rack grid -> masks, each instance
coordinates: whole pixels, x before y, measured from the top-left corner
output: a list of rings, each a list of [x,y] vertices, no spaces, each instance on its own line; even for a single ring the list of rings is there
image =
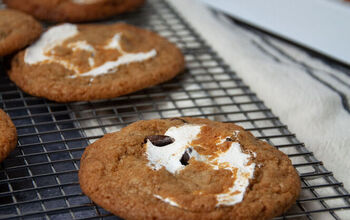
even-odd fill
[[[275,219],[317,219],[321,217],[325,219],[341,219],[343,215],[350,212],[350,195],[343,187],[313,154],[295,136],[250,89],[197,34],[166,2],[159,0],[149,0],[146,5],[137,11],[113,18],[106,22],[122,21],[153,30],[177,44],[183,51],[187,64],[185,72],[168,82],[128,95],[108,100],[68,103],[57,103],[25,94],[12,83],[5,74],[5,61],[1,60],[0,87],[0,105],[11,117],[17,128],[19,137],[17,149],[0,165],[0,219],[119,219],[91,202],[89,198],[82,194],[78,180],[79,161],[85,147],[107,133],[120,130],[124,126],[141,119],[166,118],[184,116],[201,117],[226,122],[233,122],[244,127],[260,139],[265,140],[287,154],[300,175],[302,186],[301,195],[296,204],[284,215]]]

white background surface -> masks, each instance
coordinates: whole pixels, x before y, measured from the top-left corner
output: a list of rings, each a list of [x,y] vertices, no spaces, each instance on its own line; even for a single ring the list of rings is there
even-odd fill
[[[340,1],[318,0],[226,0],[201,0],[203,1],[247,22],[299,43],[303,45],[330,56],[346,63],[350,65],[350,4]]]

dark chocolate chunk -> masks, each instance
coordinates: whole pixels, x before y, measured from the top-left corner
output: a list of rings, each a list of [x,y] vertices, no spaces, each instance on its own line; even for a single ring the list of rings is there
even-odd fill
[[[181,164],[186,166],[187,164],[188,166],[188,161],[190,160],[190,156],[187,151],[185,151],[180,160]]]
[[[144,141],[147,142],[147,139],[151,141],[152,144],[158,147],[162,147],[170,144],[174,142],[175,140],[174,138],[164,135],[150,135],[152,136],[147,136]]]
[[[233,141],[229,136],[228,138],[227,136],[226,141],[231,141],[232,142]]]

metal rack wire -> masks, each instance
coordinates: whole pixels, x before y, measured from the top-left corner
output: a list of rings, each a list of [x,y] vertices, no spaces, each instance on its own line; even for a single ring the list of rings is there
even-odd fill
[[[150,0],[143,8],[135,12],[115,18],[107,22],[123,21],[151,29],[166,37],[180,47],[185,55],[187,63],[187,70],[172,81],[125,96],[107,100],[61,104],[27,95],[17,88],[7,77],[4,69],[1,69],[0,80],[0,106],[10,115],[18,130],[19,138],[17,149],[0,165],[0,219],[119,219],[94,204],[80,191],[77,174],[80,158],[86,146],[107,133],[118,130],[130,123],[141,119],[162,118],[184,116],[203,117],[216,120],[236,123],[246,128],[259,138],[267,141],[289,155],[300,175],[302,183],[302,193],[296,204],[285,215],[275,219],[316,219],[321,215],[327,219],[340,219],[343,213],[350,211],[350,195],[325,167],[313,155],[279,120],[264,104],[220,58],[171,7],[161,0]],[[4,68],[3,62],[0,68]]]

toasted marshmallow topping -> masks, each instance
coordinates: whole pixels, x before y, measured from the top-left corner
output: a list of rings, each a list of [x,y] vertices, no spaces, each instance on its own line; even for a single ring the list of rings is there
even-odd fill
[[[248,154],[242,152],[241,148],[239,143],[233,142],[228,150],[225,152],[220,153],[218,157],[208,162],[216,169],[220,169],[218,168],[223,167],[226,169],[231,170],[233,174],[237,169],[236,177],[233,186],[229,188],[228,192],[217,194],[217,198],[218,202],[217,206],[224,205],[233,205],[242,201],[244,196],[245,191],[249,184],[249,179],[253,178],[254,171],[255,167],[255,163],[248,164],[249,160],[251,156]]]
[[[137,53],[131,53],[125,54],[120,57],[115,61],[109,61],[98,67],[94,68],[91,70],[87,72],[76,75],[70,76],[71,78],[75,78],[78,76],[92,76],[94,77],[108,73],[115,72],[119,66],[123,65],[124,64],[128,64],[134,62],[141,62],[156,56],[156,50],[152,50],[146,53],[141,53],[143,52]]]
[[[164,202],[165,202],[173,206],[180,207],[179,204],[176,203],[176,202],[169,198],[164,198],[159,195],[155,195],[153,196],[163,201]]]
[[[117,50],[123,54],[125,53],[121,47],[120,43],[119,43],[121,39],[121,34],[115,34],[113,37],[106,46],[103,47],[106,49],[113,49]]]
[[[146,145],[147,149],[146,153],[149,161],[148,165],[157,171],[163,167],[168,171],[173,174],[185,168],[185,165],[181,164],[180,160],[185,151],[189,146],[189,145],[197,136],[200,132],[201,126],[197,125],[185,125],[180,127],[170,127],[164,135],[169,136],[175,139],[175,142],[172,143],[163,147],[159,147],[152,144],[152,142],[148,139]]]
[[[63,24],[58,26],[51,28],[42,35],[39,40],[26,49],[24,59],[25,63],[30,64],[34,64],[45,61],[50,61],[55,62],[51,56],[45,55],[55,47],[61,44],[66,40],[70,38],[75,36],[78,32],[77,26],[72,24]]]
[[[66,45],[74,51],[79,50],[89,51],[87,52],[95,53],[95,49],[85,41],[77,41],[76,42],[68,43],[70,44]]]
[[[81,40],[69,43],[66,47],[70,49],[74,52],[79,50],[89,52],[88,62],[90,67],[89,71],[81,72],[79,70],[79,66],[75,65],[68,59],[64,59],[57,57],[55,57],[54,48],[62,45],[67,40],[77,35],[79,32],[76,25],[70,24],[62,24],[49,29],[48,31],[44,33],[38,41],[26,49],[24,60],[26,63],[31,65],[43,62],[50,63],[57,63],[62,65],[67,69],[73,71],[74,75],[69,76],[69,78],[75,78],[81,76],[88,76],[93,77],[117,71],[119,66],[137,62],[142,62],[156,56],[158,52],[154,49],[147,52],[131,53],[126,52],[122,49],[120,41],[121,39],[121,33],[116,33],[107,43],[103,48],[106,50],[115,50],[115,52],[121,54],[116,60],[107,61],[101,65],[95,66],[96,49],[85,40]]]
[[[177,174],[186,167],[187,164],[184,164],[184,156],[186,157],[186,161],[188,161],[192,158],[198,161],[203,162],[211,166],[214,170],[225,169],[232,172],[233,185],[223,192],[215,195],[217,199],[217,206],[224,205],[234,205],[242,201],[246,190],[249,184],[249,180],[253,177],[255,167],[255,163],[249,163],[252,155],[242,152],[240,144],[237,142],[232,142],[227,150],[223,151],[219,147],[215,147],[216,150],[209,155],[205,155],[199,154],[191,144],[195,140],[199,138],[202,126],[198,125],[184,125],[179,127],[172,127],[168,129],[164,135],[173,138],[173,142],[165,146],[160,147],[155,145],[148,139],[146,143],[146,155],[149,161],[148,166],[155,170],[159,170],[163,167],[172,174]],[[218,146],[225,143],[227,141],[227,137],[222,137],[216,142]],[[162,198],[162,200],[167,202],[172,205],[173,199]],[[237,137],[239,131],[235,131],[232,136]]]

